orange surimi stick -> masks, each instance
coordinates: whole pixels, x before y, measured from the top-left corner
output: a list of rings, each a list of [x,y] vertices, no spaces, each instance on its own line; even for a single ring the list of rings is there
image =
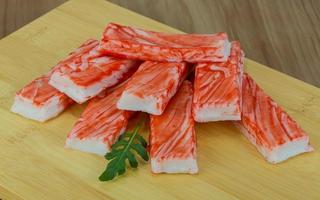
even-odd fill
[[[161,115],[165,109],[169,101],[174,95],[178,89],[185,75],[187,70],[186,63],[162,63],[147,61],[141,65],[137,71],[131,78],[126,85],[126,87],[117,105],[119,109],[122,109],[136,111],[141,111],[149,113],[155,115]]]
[[[99,41],[96,40],[92,42],[92,48],[77,57],[78,58],[71,59],[60,64],[60,67],[54,70],[49,82],[55,88],[64,93],[78,103],[82,103],[97,95],[106,88],[114,86],[128,77],[136,70],[140,62],[131,60],[127,60],[110,57],[102,54],[101,52],[97,51]]]
[[[34,80],[19,91],[16,94],[11,110],[13,112],[21,115],[27,118],[43,122],[56,116],[60,113],[66,108],[74,102],[64,94],[60,92],[48,84],[49,78],[48,76],[43,76]]]
[[[189,173],[193,174],[198,172],[198,168],[196,158],[196,139],[194,127],[194,121],[191,114],[192,98],[193,93],[192,88],[192,84],[188,81],[184,81],[179,90],[170,102],[163,114],[159,116],[151,115],[151,119],[150,124],[151,128],[150,141],[150,147],[151,167],[153,173]]]
[[[56,116],[60,113],[73,102],[68,96],[59,91],[53,87],[48,83],[51,76],[54,70],[58,70],[61,65],[65,62],[69,62],[75,59],[85,53],[89,51],[98,44],[97,40],[88,39],[87,41],[74,51],[65,59],[56,65],[49,73],[38,78],[34,80],[16,93],[14,102],[11,109],[12,112],[19,114],[27,118],[43,122]]]
[[[128,120],[133,113],[134,112],[122,110],[117,109],[116,103],[120,97],[123,90],[125,86],[121,86],[112,92],[101,94],[90,100],[88,105],[83,113],[68,136],[66,142],[65,147],[75,149],[100,155],[104,155],[111,150],[111,146],[116,142],[119,137],[126,129]]]
[[[202,63],[197,65],[196,68],[194,85],[193,114],[195,121],[199,122],[203,122],[227,120],[240,120],[241,116],[241,82],[243,70],[243,60],[244,56],[239,42],[232,42],[230,57],[229,57],[227,62],[221,63]]]
[[[230,53],[230,42],[228,41],[228,37],[226,33],[208,34],[172,34],[149,31],[145,30],[121,25],[113,23],[107,24],[107,26],[103,34],[100,47],[100,51],[110,55],[120,56],[121,57],[131,59],[148,60],[162,62],[180,62],[184,61],[193,63],[198,62],[222,62],[226,61]]]
[[[314,150],[309,143],[309,137],[293,119],[275,102],[263,91],[249,75],[245,74],[243,78],[243,88],[242,92],[243,96],[242,111],[242,117],[241,122],[235,122],[242,132],[264,157],[269,163],[278,163],[296,155]]]

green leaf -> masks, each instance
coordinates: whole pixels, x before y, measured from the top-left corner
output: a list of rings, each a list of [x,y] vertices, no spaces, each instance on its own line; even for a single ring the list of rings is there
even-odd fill
[[[135,152],[145,160],[148,161],[149,159],[148,153],[146,149],[147,143],[145,139],[138,133],[141,124],[137,124],[133,132],[126,132],[121,136],[120,136],[118,141],[112,146],[111,151],[104,156],[109,162],[104,172],[100,175],[99,180],[102,181],[108,181],[114,179],[118,175],[123,175],[126,171],[126,160],[128,160],[131,167],[136,169],[138,166],[138,162],[135,156]]]
[[[114,179],[115,175],[114,171],[106,171],[108,170],[104,171],[103,173],[99,178],[100,181],[108,181]]]
[[[142,144],[142,146],[146,148],[147,146],[147,141],[140,135],[136,135],[136,139]]]
[[[106,181],[111,180],[116,176],[117,172],[116,165],[117,159],[115,159],[111,161],[108,165],[106,169],[103,173],[99,178],[100,181]]]
[[[106,154],[105,157],[107,160],[110,160],[118,156],[121,152],[122,151],[115,150],[113,151],[112,151]]]
[[[127,157],[129,161],[131,167],[136,168],[138,167],[138,163],[134,155],[131,151],[128,151],[127,153]]]
[[[122,140],[126,138],[130,138],[131,137],[133,133],[131,132],[126,132],[120,136],[119,139],[120,140]]]
[[[119,163],[118,168],[118,174],[121,175],[125,173],[126,169],[126,164],[124,158],[123,161]]]
[[[118,141],[113,145],[112,146],[112,150],[115,150],[121,147],[126,145],[127,143],[128,142],[124,140],[120,140]]]
[[[149,159],[149,157],[147,152],[145,148],[140,144],[133,144],[131,145],[134,150],[146,161],[150,160]]]

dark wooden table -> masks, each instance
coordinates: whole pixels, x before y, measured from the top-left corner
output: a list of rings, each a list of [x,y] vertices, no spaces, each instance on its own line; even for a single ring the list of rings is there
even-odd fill
[[[252,59],[314,85],[320,87],[320,0],[160,0],[109,0],[112,2],[187,32],[192,33],[211,33],[221,31],[225,31],[229,34],[231,39],[240,40],[248,58]],[[6,35],[60,4],[66,0],[0,0],[0,38]]]

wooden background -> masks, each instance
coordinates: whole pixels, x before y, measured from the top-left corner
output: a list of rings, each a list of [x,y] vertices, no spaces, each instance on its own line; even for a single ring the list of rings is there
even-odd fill
[[[241,41],[247,57],[269,66],[314,85],[320,87],[320,0],[160,0],[109,0],[112,2],[187,32],[206,33],[210,33],[220,31],[225,31],[229,34],[231,39],[236,39]],[[0,0],[0,37],[3,37],[48,11],[66,1],[67,0]]]

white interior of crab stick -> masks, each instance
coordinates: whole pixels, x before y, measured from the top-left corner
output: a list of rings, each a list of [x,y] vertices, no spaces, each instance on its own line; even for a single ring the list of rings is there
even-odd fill
[[[60,104],[60,102],[59,97],[54,96],[48,100],[42,105],[35,105],[32,100],[28,99],[25,98],[19,95],[16,95],[12,106],[11,109],[12,112],[19,114],[27,118],[42,122],[43,122],[56,116],[65,109],[65,106]]]
[[[155,173],[163,173],[161,172],[170,173],[192,173],[190,174],[197,173],[198,171],[198,167],[196,159],[192,158],[188,158],[186,159],[182,160],[178,160],[174,159],[172,160],[167,160],[160,162],[154,159],[151,159],[151,164],[152,172]]]
[[[257,145],[256,140],[248,131],[244,126],[237,122],[235,124],[243,134],[250,142],[250,143],[254,145],[267,161],[274,164],[279,163],[286,160],[291,157],[293,157],[302,153],[313,151],[313,148],[310,146],[309,141],[309,137],[307,136],[301,137],[294,140],[275,147],[271,149],[265,147],[260,145]]]
[[[119,109],[129,110],[134,111],[141,111],[145,112],[159,115],[161,114],[159,110],[157,108],[157,102],[158,102],[157,98],[153,97],[149,97],[143,98],[137,96],[131,93],[124,91],[117,105]]]
[[[194,113],[194,117],[197,122],[206,122],[215,121],[234,120],[240,120],[241,118],[241,116],[237,114],[235,114],[235,110],[237,110],[239,106],[237,105],[233,105],[225,106],[224,104],[224,106],[220,108],[219,107],[215,107],[209,108],[211,107],[204,108],[200,108]]]
[[[71,136],[69,137],[68,137],[65,144],[65,148],[68,148],[81,151],[84,152],[96,154],[100,156],[104,156],[107,153],[111,151],[111,146],[108,145],[105,141],[103,137],[96,137],[81,139],[75,136]],[[119,136],[123,134],[125,132],[126,128],[124,127],[118,132]]]

